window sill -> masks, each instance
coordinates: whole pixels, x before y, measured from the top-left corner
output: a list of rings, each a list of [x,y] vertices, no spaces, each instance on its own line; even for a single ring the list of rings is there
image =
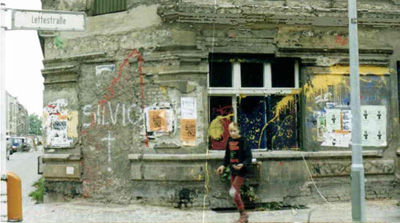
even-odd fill
[[[312,152],[290,151],[273,151],[269,152],[261,151],[253,151],[253,158],[257,159],[257,161],[264,160],[272,159],[276,160],[289,159],[302,159],[303,157],[306,159],[312,159],[316,158],[320,159],[327,158],[352,158],[352,151],[328,151]],[[209,154],[144,154],[129,154],[129,159],[131,162],[146,161],[198,161],[215,160],[219,160],[223,159],[224,155],[224,150],[217,151],[210,151]],[[368,151],[363,151],[363,157],[383,157],[383,152],[380,150],[372,150]]]

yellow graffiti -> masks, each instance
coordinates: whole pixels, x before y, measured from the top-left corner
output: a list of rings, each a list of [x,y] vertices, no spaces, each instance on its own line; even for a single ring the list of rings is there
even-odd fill
[[[237,103],[241,104],[241,102],[242,98],[246,98],[247,96],[248,95],[239,94],[239,102]]]
[[[340,95],[344,86],[348,91],[350,88],[349,84],[345,81],[349,78],[344,74],[349,74],[351,69],[347,66],[331,66],[329,69],[329,74],[315,74],[311,81],[304,85],[304,93],[307,99],[310,100],[314,98],[318,95],[322,95],[329,92],[329,87],[332,87],[333,92],[330,92],[335,95]],[[366,75],[371,74],[376,75],[380,75],[383,83],[386,85],[386,81],[384,75],[388,75],[390,72],[389,68],[384,67],[368,66],[359,66],[359,75]],[[371,83],[372,81],[365,78],[360,78],[360,80],[367,83]]]
[[[230,120],[231,118],[234,114],[228,114],[230,115],[222,116],[217,116],[210,124],[208,133],[210,137],[211,137],[216,140],[220,140],[225,130],[223,125],[221,121],[224,119],[226,119]]]
[[[359,74],[362,75],[372,74],[375,75],[386,75],[390,74],[390,72],[389,68],[385,67],[369,66],[360,66],[359,69]],[[330,69],[330,74],[350,74],[350,67],[348,66],[342,66],[339,65],[335,66],[331,66]]]
[[[346,83],[346,81],[345,76],[337,75],[329,75],[323,74],[325,75],[315,75],[312,80],[311,83],[308,83],[304,85],[304,91],[305,97],[309,100],[313,99],[318,95],[322,95],[328,92],[329,85],[330,86],[332,86],[334,92],[330,92],[336,95],[340,95],[341,91],[341,86],[349,87]]]
[[[260,133],[260,135],[258,143],[258,148],[260,148],[261,140],[262,140],[262,136],[265,130],[268,125],[276,120],[279,120],[279,116],[281,113],[282,112],[292,108],[295,106],[295,98],[293,94],[289,95],[288,95],[285,97],[280,101],[279,101],[275,107],[274,113],[274,117],[265,124]]]
[[[384,76],[390,74],[390,69],[386,67],[370,66],[359,66],[359,74],[362,75],[374,75],[381,76],[381,79],[385,86],[386,86],[386,81]],[[330,69],[330,74],[350,74],[350,70],[349,66],[331,66]]]

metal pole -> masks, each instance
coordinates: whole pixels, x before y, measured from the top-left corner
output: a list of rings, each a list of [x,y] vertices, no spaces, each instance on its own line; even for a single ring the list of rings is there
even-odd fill
[[[352,189],[352,216],[353,222],[365,222],[365,197],[364,174],[362,151],[361,119],[360,110],[360,92],[359,69],[358,40],[357,17],[357,0],[348,0],[349,35],[350,70],[351,105],[352,121],[352,158],[351,173],[352,181],[351,185]]]
[[[0,156],[1,168],[0,173],[1,177],[0,206],[0,212],[1,222],[7,222],[8,218],[7,213],[8,213],[7,204],[7,198],[6,165],[6,106],[5,83],[5,32],[6,28],[5,17],[5,4],[1,2],[0,11],[0,56],[0,99],[1,103],[0,114]]]

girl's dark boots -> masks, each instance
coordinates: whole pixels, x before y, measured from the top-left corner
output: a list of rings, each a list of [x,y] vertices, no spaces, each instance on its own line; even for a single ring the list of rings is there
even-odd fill
[[[241,212],[240,213],[240,219],[236,222],[239,223],[248,223],[248,217],[249,217],[247,213],[248,212],[243,212],[245,211]]]

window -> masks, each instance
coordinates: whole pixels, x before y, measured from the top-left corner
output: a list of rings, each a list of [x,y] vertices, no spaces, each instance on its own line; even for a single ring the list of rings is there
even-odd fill
[[[252,149],[269,149],[273,150],[298,148],[297,116],[298,98],[292,91],[299,88],[299,69],[298,63],[295,59],[287,58],[275,58],[267,56],[254,55],[210,54],[209,61],[209,67],[208,86],[210,123],[209,126],[209,148],[215,150],[224,150],[229,136],[227,129],[231,120],[238,122],[241,128],[242,136],[246,137]]]
[[[115,12],[123,11],[127,9],[127,7],[126,0],[94,0],[93,7],[93,15],[98,15],[110,13]]]

